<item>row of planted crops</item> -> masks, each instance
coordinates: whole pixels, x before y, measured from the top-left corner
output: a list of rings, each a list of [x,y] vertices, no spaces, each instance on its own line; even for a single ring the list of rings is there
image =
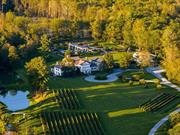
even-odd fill
[[[159,111],[164,108],[168,106],[169,104],[174,103],[174,104],[178,102],[177,101],[179,102],[179,96],[174,95],[167,93],[162,93],[153,98],[140,105],[140,108],[144,110],[145,111],[150,112],[154,112]]]
[[[104,132],[98,114],[94,112],[87,112],[83,110],[82,112],[80,109],[81,105],[76,94],[76,91],[71,89],[63,89],[59,90],[52,90],[53,95],[53,101],[56,101],[59,105],[60,108],[57,108],[56,111],[52,111],[46,110],[48,111],[43,111],[39,114],[40,120],[42,124],[43,133],[49,135],[104,135]]]
[[[60,109],[70,109],[68,110],[74,109],[78,109],[80,108],[80,104],[75,92],[75,90],[69,89],[62,89],[60,90],[53,90],[53,92],[56,102],[60,104],[58,105],[62,108]]]
[[[47,108],[37,112],[33,114],[33,111],[30,115],[26,115],[26,117],[20,120],[19,121],[19,132],[17,132],[21,135],[28,134],[32,132],[37,134],[48,135],[104,135],[104,131],[100,121],[100,119],[97,113],[95,112],[86,112],[81,106],[75,90],[69,89],[63,89],[59,90],[51,90],[49,94],[50,94],[54,95],[50,98],[49,102],[55,102],[58,106],[52,110],[51,111],[51,105],[49,109]]]
[[[46,134],[57,135],[104,135],[104,132],[97,114],[96,113],[78,112],[63,112],[55,111],[53,112],[43,112],[42,111],[41,116],[43,123],[43,125],[45,125],[44,129],[44,133]]]

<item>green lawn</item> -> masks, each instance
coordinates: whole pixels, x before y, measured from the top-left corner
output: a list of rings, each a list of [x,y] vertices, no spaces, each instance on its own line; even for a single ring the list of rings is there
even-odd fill
[[[144,88],[143,86],[138,86],[136,82],[134,86],[129,86],[129,84],[118,81],[111,83],[94,83],[86,82],[83,76],[79,77],[67,78],[62,78],[52,77],[50,78],[49,87],[51,89],[72,88],[77,90],[77,95],[82,105],[81,110],[93,112],[97,112],[100,116],[101,121],[105,131],[107,135],[147,135],[151,128],[162,118],[167,115],[171,111],[175,109],[175,105],[170,111],[165,113],[161,112],[157,113],[143,112],[140,108],[139,110],[139,105],[143,103],[149,99],[163,92],[173,93],[178,95],[179,93],[172,89],[165,86],[162,90],[157,90],[153,85],[148,88]],[[48,110],[57,110],[57,104],[53,102],[49,98],[41,103],[39,103],[23,111],[30,112],[34,111],[36,112],[48,108]],[[130,72],[124,73],[128,76],[132,76],[134,74],[143,74],[139,71],[137,72]],[[18,75],[22,78],[26,78],[24,75],[24,70],[17,71]],[[154,79],[154,77],[146,73],[144,77],[147,79]],[[35,120],[27,122],[26,124],[33,122],[36,125],[39,123],[34,122]],[[23,124],[20,126],[24,127]],[[22,79],[25,80],[27,79]]]
[[[74,77],[76,78],[56,79],[51,79],[50,84],[50,88],[56,89],[63,88],[73,88],[77,89],[79,98],[82,103],[85,110],[99,112],[105,130],[108,135],[147,135],[149,131],[153,126],[155,124],[163,117],[169,113],[157,113],[143,112],[138,106],[146,101],[146,100],[155,96],[162,92],[178,93],[176,91],[170,88],[165,87],[161,90],[158,90],[152,86],[151,88],[146,89],[141,86],[135,85],[137,86],[130,86],[126,83],[122,83],[119,81],[112,83],[100,84],[94,83],[90,83],[83,80],[83,77]]]
[[[122,74],[129,78],[133,76],[134,75],[139,75],[140,77],[141,78],[147,80],[158,79],[156,78],[152,75],[147,73],[144,71],[139,70],[137,71],[131,71],[125,72]]]

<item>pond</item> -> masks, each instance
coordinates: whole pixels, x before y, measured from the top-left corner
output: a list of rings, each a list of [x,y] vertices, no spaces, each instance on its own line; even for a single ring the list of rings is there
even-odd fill
[[[0,102],[4,103],[7,106],[8,110],[12,111],[16,111],[24,109],[28,107],[30,103],[29,102],[29,98],[28,100],[27,95],[30,93],[27,91],[23,91],[17,90],[19,91],[13,90],[5,92],[1,92],[0,97]]]

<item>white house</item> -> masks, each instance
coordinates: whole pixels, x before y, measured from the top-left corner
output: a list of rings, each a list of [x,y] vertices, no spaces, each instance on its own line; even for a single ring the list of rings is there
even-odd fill
[[[51,68],[51,72],[55,75],[53,76],[62,76],[63,72],[62,70],[62,66],[58,65],[55,65],[55,66]]]
[[[75,67],[79,68],[80,72],[86,74],[91,74],[92,70],[91,67],[91,63],[89,61],[85,61],[85,60],[80,59],[76,61],[75,62]]]
[[[101,69],[103,60],[99,58],[95,58],[91,60],[85,60],[81,58],[77,57],[72,57],[72,59],[74,62],[74,66],[77,70],[78,68],[80,72],[84,74],[88,74],[88,75],[92,73],[94,71],[100,71]],[[63,69],[59,62],[57,62],[55,66],[51,68],[51,72],[55,75],[53,76],[63,76]]]
[[[87,52],[91,51],[89,47],[87,46],[89,45],[85,45],[73,44],[69,43],[68,45],[68,49],[75,53],[76,54],[80,53],[79,52],[83,53],[87,53]]]
[[[102,66],[103,60],[100,58],[95,58],[90,61],[91,65],[91,70],[94,71],[100,71]]]

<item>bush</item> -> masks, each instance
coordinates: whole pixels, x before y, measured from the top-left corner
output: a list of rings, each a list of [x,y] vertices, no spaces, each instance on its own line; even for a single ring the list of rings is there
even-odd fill
[[[133,85],[133,81],[131,79],[129,82],[130,87],[131,86]]]
[[[140,79],[139,82],[140,85],[145,85],[146,83],[147,82],[143,79]]]
[[[180,123],[176,124],[172,129],[169,129],[169,135],[179,135],[180,131]]]
[[[179,135],[177,134],[180,133],[180,113],[175,113],[171,114],[169,119],[170,123],[170,127],[172,127],[172,129],[169,129],[169,134],[172,135],[177,135],[175,134]]]
[[[158,89],[162,89],[162,85],[161,84],[157,84],[159,85],[156,85],[157,90]]]
[[[108,77],[104,74],[97,74],[95,77],[96,80],[106,80],[107,78]]]
[[[170,119],[169,120],[171,124],[171,126],[176,125],[178,123],[180,123],[180,113],[173,113],[170,115]]]
[[[144,88],[149,88],[149,85],[146,83],[144,86]]]
[[[122,82],[128,82],[128,80],[127,76],[123,75],[122,76],[121,78]]]
[[[154,83],[157,85],[161,84],[160,83],[160,80],[158,79],[154,79]]]
[[[118,77],[121,81],[122,80],[123,76],[121,73]]]
[[[141,79],[140,75],[133,75],[132,77],[133,81],[139,81]]]

